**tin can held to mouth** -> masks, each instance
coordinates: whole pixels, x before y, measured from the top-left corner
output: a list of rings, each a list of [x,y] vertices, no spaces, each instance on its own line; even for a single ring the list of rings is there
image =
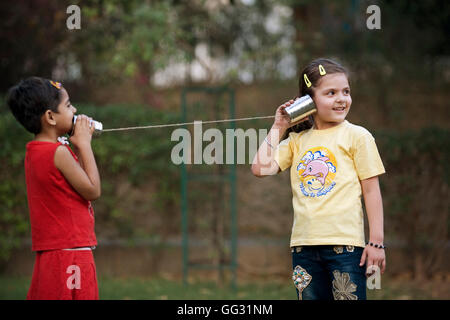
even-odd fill
[[[295,100],[293,104],[289,106],[284,109],[290,118],[292,123],[293,122],[294,122],[301,119],[306,117],[317,111],[317,109],[314,102],[310,96],[309,95],[305,95]]]
[[[99,136],[101,133],[103,129],[103,127],[102,123],[94,120],[90,120],[90,126],[94,126],[94,136]],[[73,124],[75,125],[77,117],[77,115],[74,115],[73,120]]]

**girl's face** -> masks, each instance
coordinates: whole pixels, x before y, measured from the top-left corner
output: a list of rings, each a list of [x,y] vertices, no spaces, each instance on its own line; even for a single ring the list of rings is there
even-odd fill
[[[70,133],[73,127],[73,118],[78,109],[71,105],[67,91],[63,88],[61,88],[61,100],[57,108],[58,112],[53,114],[56,121],[56,125],[59,131],[63,134]]]
[[[327,74],[320,79],[318,86],[314,88],[314,97],[313,99],[317,108],[317,112],[314,116],[315,127],[318,129],[326,129],[334,126],[344,121],[350,109],[352,101],[350,93],[350,88],[347,77],[344,73],[335,73],[333,74]]]

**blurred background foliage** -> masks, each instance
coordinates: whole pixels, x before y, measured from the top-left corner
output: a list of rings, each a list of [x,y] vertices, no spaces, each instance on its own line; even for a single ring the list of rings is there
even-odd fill
[[[151,230],[142,230],[143,226],[135,225],[134,220],[143,212],[147,212],[151,206],[162,212],[166,212],[168,217],[174,214],[179,201],[179,169],[168,161],[173,144],[170,140],[170,130],[153,130],[144,133],[137,131],[105,134],[92,142],[98,164],[99,170],[105,177],[102,181],[103,202],[96,203],[96,209],[99,213],[96,218],[98,225],[102,225],[102,236],[124,237],[141,236]],[[26,189],[23,165],[25,154],[24,146],[33,137],[19,126],[11,114],[3,112],[0,115],[0,130],[3,142],[0,154],[1,171],[0,188],[1,192],[0,213],[0,256],[3,262],[9,258],[9,253],[14,246],[20,245],[20,239],[29,235],[29,225],[26,198]],[[79,105],[78,110],[108,123],[132,126],[148,124],[153,121],[164,123],[176,122],[180,117],[151,109],[146,110],[138,106],[110,106],[103,108],[97,108],[91,105]],[[151,180],[150,190],[148,185]]]
[[[79,111],[100,119],[108,128],[176,122],[180,120],[180,94],[182,88],[193,85],[217,86],[226,85],[237,90],[237,116],[271,115],[276,106],[296,94],[299,71],[312,59],[321,56],[336,58],[350,69],[354,106],[348,120],[367,127],[376,138],[388,174],[381,178],[386,218],[386,238],[410,250],[406,269],[411,269],[415,277],[427,277],[441,266],[448,266],[449,196],[449,137],[448,86],[450,78],[450,7],[445,0],[424,1],[390,0],[381,1],[277,0],[170,0],[166,1],[110,0],[61,1],[47,0],[0,1],[0,66],[2,73],[0,84],[1,105],[0,112],[0,259],[6,264],[13,249],[29,236],[28,216],[23,168],[25,145],[32,137],[14,121],[3,101],[7,89],[24,77],[35,75],[62,81]],[[179,232],[179,169],[170,162],[171,141],[169,129],[119,133],[106,133],[92,142],[103,181],[103,197],[95,203],[98,235],[103,238],[157,237],[160,241]],[[66,7],[76,3],[81,9],[81,30],[68,30]],[[366,8],[373,3],[381,8],[381,30],[368,30]],[[242,198],[238,208],[240,217],[250,216],[253,209]],[[267,230],[240,226],[239,234],[249,235]],[[283,231],[287,237],[292,213],[288,210]],[[268,128],[271,124],[258,122],[259,126]],[[290,192],[287,183],[283,192]],[[239,125],[251,127],[253,123]]]
[[[340,2],[326,0],[312,1],[279,0],[241,1],[198,0],[192,1],[175,0],[169,1],[110,0],[64,1],[41,0],[35,1],[20,0],[1,3],[2,24],[1,63],[4,75],[0,83],[0,89],[5,90],[21,78],[30,74],[39,74],[49,77],[56,74],[59,78],[84,84],[83,95],[90,93],[101,83],[122,82],[128,77],[136,80],[139,85],[146,86],[155,72],[177,62],[198,63],[206,69],[205,81],[216,79],[221,81],[278,79],[295,78],[299,68],[315,57],[322,55],[339,56],[353,63],[351,68],[356,74],[379,73],[379,66],[383,67],[384,75],[403,78],[412,75],[433,80],[440,79],[448,66],[449,46],[448,42],[450,10],[444,0],[421,2],[403,0],[378,2],[349,0]],[[371,3],[382,6],[382,29],[369,32],[366,26],[366,9]],[[80,5],[82,15],[81,30],[67,30],[65,9],[71,4]],[[218,59],[223,70],[211,69],[207,59]],[[199,54],[199,43],[206,46],[209,55],[206,59]],[[194,80],[187,70],[184,84]],[[236,75],[244,70],[247,75]]]

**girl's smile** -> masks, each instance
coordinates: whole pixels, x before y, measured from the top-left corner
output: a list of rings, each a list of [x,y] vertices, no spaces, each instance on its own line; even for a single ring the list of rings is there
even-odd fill
[[[341,106],[333,108],[334,111],[339,112],[344,112],[346,110],[346,106],[344,105],[342,106]]]

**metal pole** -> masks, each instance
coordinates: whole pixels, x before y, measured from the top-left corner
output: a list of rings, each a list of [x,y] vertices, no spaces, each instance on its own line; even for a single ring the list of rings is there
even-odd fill
[[[237,239],[237,223],[236,190],[236,162],[237,156],[236,151],[237,149],[235,144],[235,159],[231,167],[230,179],[231,185],[231,230],[231,256],[232,280],[232,285],[233,291],[237,289]],[[233,89],[230,89],[230,114],[231,118],[235,118],[235,93]],[[236,125],[234,121],[231,124],[233,129],[235,129]]]
[[[182,224],[182,232],[183,270],[183,284],[187,286],[188,268],[188,257],[189,253],[188,240],[188,217],[187,194],[187,173],[186,164],[182,161],[181,168],[181,202]],[[182,95],[182,118],[185,123],[186,120],[186,90],[183,90]]]

